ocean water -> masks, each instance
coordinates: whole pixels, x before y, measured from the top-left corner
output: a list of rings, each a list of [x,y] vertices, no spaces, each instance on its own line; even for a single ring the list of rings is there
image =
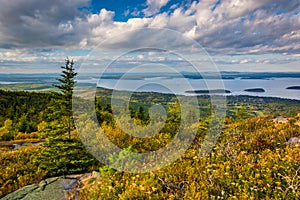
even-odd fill
[[[166,93],[170,93],[184,95],[196,95],[192,94],[186,93],[186,91],[191,90],[206,90],[223,89],[231,91],[231,93],[225,95],[247,95],[254,96],[271,97],[275,97],[300,100],[300,90],[289,90],[285,88],[292,86],[300,86],[300,78],[281,78],[259,79],[242,79],[238,78],[221,80],[211,79],[206,80],[202,79],[171,78],[163,77],[158,77],[160,78],[155,78],[139,80],[128,80],[106,79],[102,79],[96,84],[100,87],[119,90],[155,92]],[[243,90],[247,89],[252,89],[255,88],[263,88],[266,92],[249,92]],[[95,79],[93,82],[97,82]]]
[[[18,82],[6,81],[0,81],[0,84],[6,85],[7,84],[15,84],[20,83],[22,82]]]

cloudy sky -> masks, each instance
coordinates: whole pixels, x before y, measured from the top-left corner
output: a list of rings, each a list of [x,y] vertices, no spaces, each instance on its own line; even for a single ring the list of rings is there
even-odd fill
[[[105,41],[118,38],[126,41],[120,49],[124,49],[135,40],[148,41],[148,45],[155,41],[159,41],[162,46],[170,44],[170,39],[157,38],[159,34],[151,36],[148,31],[138,31],[144,28],[167,28],[195,41],[207,51],[220,70],[235,71],[299,71],[300,59],[300,0],[201,0],[195,1],[189,0],[185,1],[175,0],[92,0],[0,0],[0,73],[26,73],[59,72],[66,56],[73,58],[78,66],[83,62],[87,55]],[[137,53],[129,55],[146,64],[149,57]],[[171,42],[180,46],[181,42],[175,39]],[[125,34],[129,31],[135,32],[135,34]],[[115,55],[109,53],[110,59]]]

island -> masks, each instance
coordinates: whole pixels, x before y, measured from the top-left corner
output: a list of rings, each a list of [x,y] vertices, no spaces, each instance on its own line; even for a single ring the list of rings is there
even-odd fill
[[[190,93],[203,94],[208,94],[223,93],[221,94],[227,93],[225,94],[231,93],[231,91],[222,89],[215,89],[211,90],[192,90],[194,91],[190,90],[186,91],[186,93]]]
[[[291,87],[287,87],[286,89],[291,90],[300,90],[300,86],[289,86]]]
[[[258,92],[262,93],[266,91],[262,88],[249,88],[251,89],[246,89],[243,91],[250,92]]]

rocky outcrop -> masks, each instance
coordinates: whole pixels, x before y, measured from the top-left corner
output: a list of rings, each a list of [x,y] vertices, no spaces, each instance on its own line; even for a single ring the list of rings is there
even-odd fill
[[[289,139],[287,143],[290,145],[300,145],[300,138],[296,137],[293,137]]]
[[[288,122],[289,120],[290,119],[282,116],[280,116],[275,118],[274,117],[273,122],[278,124],[279,123],[283,124]]]
[[[92,173],[86,173],[88,174],[75,175],[71,175],[62,177],[58,177],[50,178],[43,180],[39,183],[26,186],[14,192],[7,195],[0,200],[57,200],[67,200],[69,192],[74,189],[76,185],[80,183],[82,179],[86,179],[88,177],[92,177]]]

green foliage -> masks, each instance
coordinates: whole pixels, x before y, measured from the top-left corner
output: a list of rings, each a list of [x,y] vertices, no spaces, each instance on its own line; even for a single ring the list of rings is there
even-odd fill
[[[50,137],[56,137],[65,133],[66,133],[66,129],[60,121],[59,123],[59,119],[61,122],[61,118],[58,118],[58,120],[54,120],[49,122],[42,121],[39,125],[38,123],[38,130],[37,135],[38,133],[39,138],[44,139]]]
[[[5,140],[5,141],[13,139],[16,134],[17,133],[15,127],[14,129],[12,120],[8,119],[4,122],[4,126],[0,128],[0,138],[1,140]]]
[[[48,106],[49,108],[49,102],[53,99],[57,99],[56,94],[30,92],[21,91],[17,92],[4,91],[0,90],[0,114],[1,112],[0,121],[0,126],[4,126],[4,122],[8,119],[12,120],[12,125],[16,130],[18,132],[24,132],[29,133],[37,131],[37,124],[46,119],[47,111]]]
[[[19,132],[28,133],[35,132],[37,127],[36,122],[31,122],[27,119],[27,115],[23,115],[19,120],[18,125],[17,123],[17,128]]]
[[[81,142],[77,139],[71,139],[64,137],[49,137],[46,141],[42,146],[41,152],[40,152],[35,160],[35,164],[39,165],[39,169],[47,171],[47,176],[54,176],[72,174],[79,173],[87,171],[98,163],[87,151]]]
[[[137,112],[135,114],[135,119],[139,121],[136,123],[143,125],[144,125],[148,124],[149,116],[149,114],[147,113],[145,113],[144,108],[141,106],[139,106]]]

